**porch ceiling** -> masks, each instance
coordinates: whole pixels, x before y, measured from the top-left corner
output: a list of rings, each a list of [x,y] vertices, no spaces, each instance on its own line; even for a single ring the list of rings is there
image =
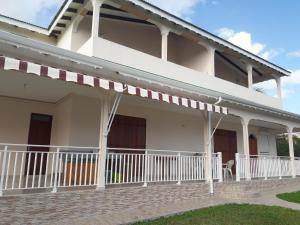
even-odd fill
[[[102,90],[98,89],[95,89],[70,83],[67,83],[59,80],[55,80],[39,77],[23,75],[22,73],[15,71],[1,71],[0,82],[0,95],[3,96],[19,98],[45,102],[54,103],[58,101],[68,95],[74,93],[85,96],[94,97],[98,97]]]

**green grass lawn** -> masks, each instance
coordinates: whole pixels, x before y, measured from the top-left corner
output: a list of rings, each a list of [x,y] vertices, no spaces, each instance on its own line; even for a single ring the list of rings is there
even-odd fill
[[[187,212],[182,214],[146,222],[137,223],[134,225],[300,225],[300,212],[293,210],[279,207],[269,206],[256,205],[240,204],[227,204],[229,205],[224,205]]]
[[[277,197],[283,200],[285,200],[289,202],[300,203],[300,191],[297,192],[287,193],[278,194]]]

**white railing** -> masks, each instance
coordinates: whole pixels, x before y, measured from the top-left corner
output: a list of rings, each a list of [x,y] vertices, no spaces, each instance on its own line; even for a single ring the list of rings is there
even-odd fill
[[[241,179],[262,178],[264,179],[273,178],[292,177],[293,175],[293,163],[295,166],[297,176],[300,175],[300,160],[293,160],[289,157],[276,156],[260,155],[251,155],[247,157],[246,155],[242,155],[237,153],[236,156],[236,176],[237,180]]]
[[[207,158],[204,153],[171,151],[164,150],[136,149],[129,149],[109,148],[108,151],[106,163],[106,184],[121,184],[144,183],[145,187],[147,183],[166,182],[176,182],[178,183],[190,181],[201,181],[206,180],[206,168]],[[213,154],[212,159],[212,164],[213,178],[222,181],[222,163],[220,160],[219,154]]]
[[[97,184],[98,154],[98,149],[96,148],[53,146],[29,145],[0,144],[0,194],[2,195],[3,191],[33,189],[44,189],[51,188],[54,193],[59,188],[93,186]]]

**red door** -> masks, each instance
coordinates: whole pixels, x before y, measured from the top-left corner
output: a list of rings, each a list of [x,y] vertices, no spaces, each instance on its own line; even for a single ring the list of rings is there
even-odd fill
[[[108,169],[107,177],[109,178],[111,173],[113,177],[117,176],[117,179],[128,179],[134,174],[138,176],[139,173],[141,177],[142,165],[142,159],[133,155],[138,154],[143,154],[146,152],[142,149],[146,149],[146,119],[126,116],[120,115],[116,115],[113,122],[108,138],[108,148],[119,148],[120,150],[115,151],[113,150],[109,152],[122,153],[126,153],[123,156],[124,164],[125,168],[130,168],[132,170],[125,169],[120,176],[119,171],[123,168],[120,168],[120,163],[117,163],[116,158],[110,158],[107,163]],[[127,151],[123,149],[140,149],[140,151]],[[136,165],[140,165],[140,168],[137,168]],[[131,170],[133,173],[130,173]]]
[[[258,155],[257,142],[257,140],[255,136],[254,135],[250,135],[249,138],[249,149],[250,155]]]
[[[235,131],[223,130],[219,129],[215,131],[214,138],[214,151],[215,153],[220,152],[222,152],[222,158],[224,164],[230,160],[235,160],[235,153],[237,153],[237,136]],[[234,172],[234,167],[233,170]]]
[[[111,148],[124,148],[141,149],[145,149],[146,145],[146,119],[126,116],[120,115],[116,115],[113,122],[108,138],[108,147]]]
[[[31,145],[50,145],[51,132],[52,122],[52,116],[48,115],[36,114],[33,113],[31,116],[29,132],[28,140],[28,144]],[[45,174],[47,155],[43,154],[43,158],[41,152],[49,152],[49,148],[47,147],[28,147],[27,151],[32,152],[31,154],[26,154],[26,164],[25,174],[27,174],[27,169],[29,168],[29,175],[33,175],[34,171],[34,163],[36,160],[36,167],[35,174],[40,174],[40,164],[43,163],[42,166],[42,170],[41,174]],[[29,166],[29,167],[27,167],[29,159],[30,159]]]

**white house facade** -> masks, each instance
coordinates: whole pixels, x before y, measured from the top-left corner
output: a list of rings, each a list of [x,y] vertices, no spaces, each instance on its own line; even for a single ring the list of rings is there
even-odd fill
[[[92,186],[101,189],[115,185],[160,183],[202,181],[223,181],[229,161],[235,161],[231,169],[236,180],[266,179],[288,177],[293,178],[300,175],[300,160],[294,156],[293,135],[300,127],[300,116],[283,110],[282,105],[281,78],[289,76],[290,72],[141,0],[66,0],[48,28],[38,27],[0,15],[0,195],[10,191],[21,192],[28,189],[49,189],[55,192],[59,189]],[[276,136],[284,133],[288,134],[289,156],[277,157]],[[255,84],[273,79],[277,86],[277,96],[269,96],[257,90]]]

